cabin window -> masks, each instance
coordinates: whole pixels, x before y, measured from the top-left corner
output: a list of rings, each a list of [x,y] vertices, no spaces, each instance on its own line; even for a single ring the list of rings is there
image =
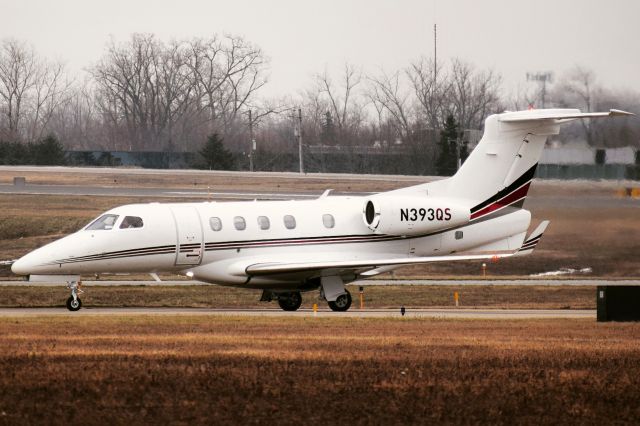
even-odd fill
[[[463,239],[463,231],[456,231],[455,234],[455,239],[458,240]]]
[[[283,219],[284,220],[284,224],[287,229],[294,229],[296,226],[296,221],[293,215],[285,215]]]
[[[268,230],[270,227],[270,221],[268,217],[264,216],[258,216],[257,221],[260,229],[263,230]]]
[[[235,217],[234,218],[234,225],[237,230],[245,230],[246,228],[246,223],[245,219],[241,216],[237,216]]]
[[[112,214],[107,214],[102,216],[97,219],[86,228],[88,230],[108,230],[112,229],[119,216]]]
[[[220,218],[218,217],[211,217],[209,220],[210,228],[214,231],[220,231],[222,228],[222,223]]]
[[[133,216],[126,216],[122,221],[119,227],[121,229],[142,228],[143,226],[143,222],[142,218]]]
[[[335,224],[335,220],[332,214],[324,214],[322,217],[323,223],[326,228],[334,228]]]

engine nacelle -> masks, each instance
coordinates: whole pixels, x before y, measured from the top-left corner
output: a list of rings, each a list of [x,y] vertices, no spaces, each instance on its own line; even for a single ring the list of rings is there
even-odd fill
[[[463,205],[460,201],[443,197],[411,196],[385,196],[370,197],[365,203],[363,210],[363,218],[366,225],[377,234],[394,235],[414,235],[425,234],[463,225],[469,222],[470,216],[470,207]]]

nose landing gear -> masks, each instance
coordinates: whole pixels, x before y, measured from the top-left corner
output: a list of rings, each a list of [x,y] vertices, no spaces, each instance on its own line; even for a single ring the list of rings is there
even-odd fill
[[[78,311],[82,306],[82,302],[78,295],[83,293],[82,287],[82,283],[78,281],[78,282],[73,281],[67,283],[67,287],[71,290],[71,295],[66,302],[66,306],[69,311]]]

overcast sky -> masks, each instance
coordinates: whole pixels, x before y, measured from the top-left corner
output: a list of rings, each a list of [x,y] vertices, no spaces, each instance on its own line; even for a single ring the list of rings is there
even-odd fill
[[[76,74],[99,58],[109,37],[125,41],[132,32],[151,32],[164,39],[205,36],[215,33],[230,33],[243,36],[260,46],[272,62],[268,95],[290,94],[308,85],[312,73],[337,69],[346,61],[370,71],[383,67],[388,71],[402,68],[421,55],[433,55],[433,23],[438,23],[438,59],[460,57],[483,68],[490,67],[502,74],[509,87],[525,82],[525,72],[551,70],[559,73],[578,63],[593,69],[601,83],[610,87],[640,89],[640,0],[487,0],[483,1],[461,0],[325,0],[321,1],[291,0],[243,0],[229,1],[207,0],[0,0],[1,21],[0,38],[10,37],[28,41],[43,55],[65,61],[72,72]]]

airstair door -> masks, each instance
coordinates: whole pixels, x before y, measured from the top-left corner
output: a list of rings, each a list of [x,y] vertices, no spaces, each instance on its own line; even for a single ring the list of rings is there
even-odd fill
[[[195,207],[187,205],[173,205],[171,209],[176,225],[177,237],[177,248],[176,265],[197,265],[201,263],[204,248],[202,222],[199,214]]]

